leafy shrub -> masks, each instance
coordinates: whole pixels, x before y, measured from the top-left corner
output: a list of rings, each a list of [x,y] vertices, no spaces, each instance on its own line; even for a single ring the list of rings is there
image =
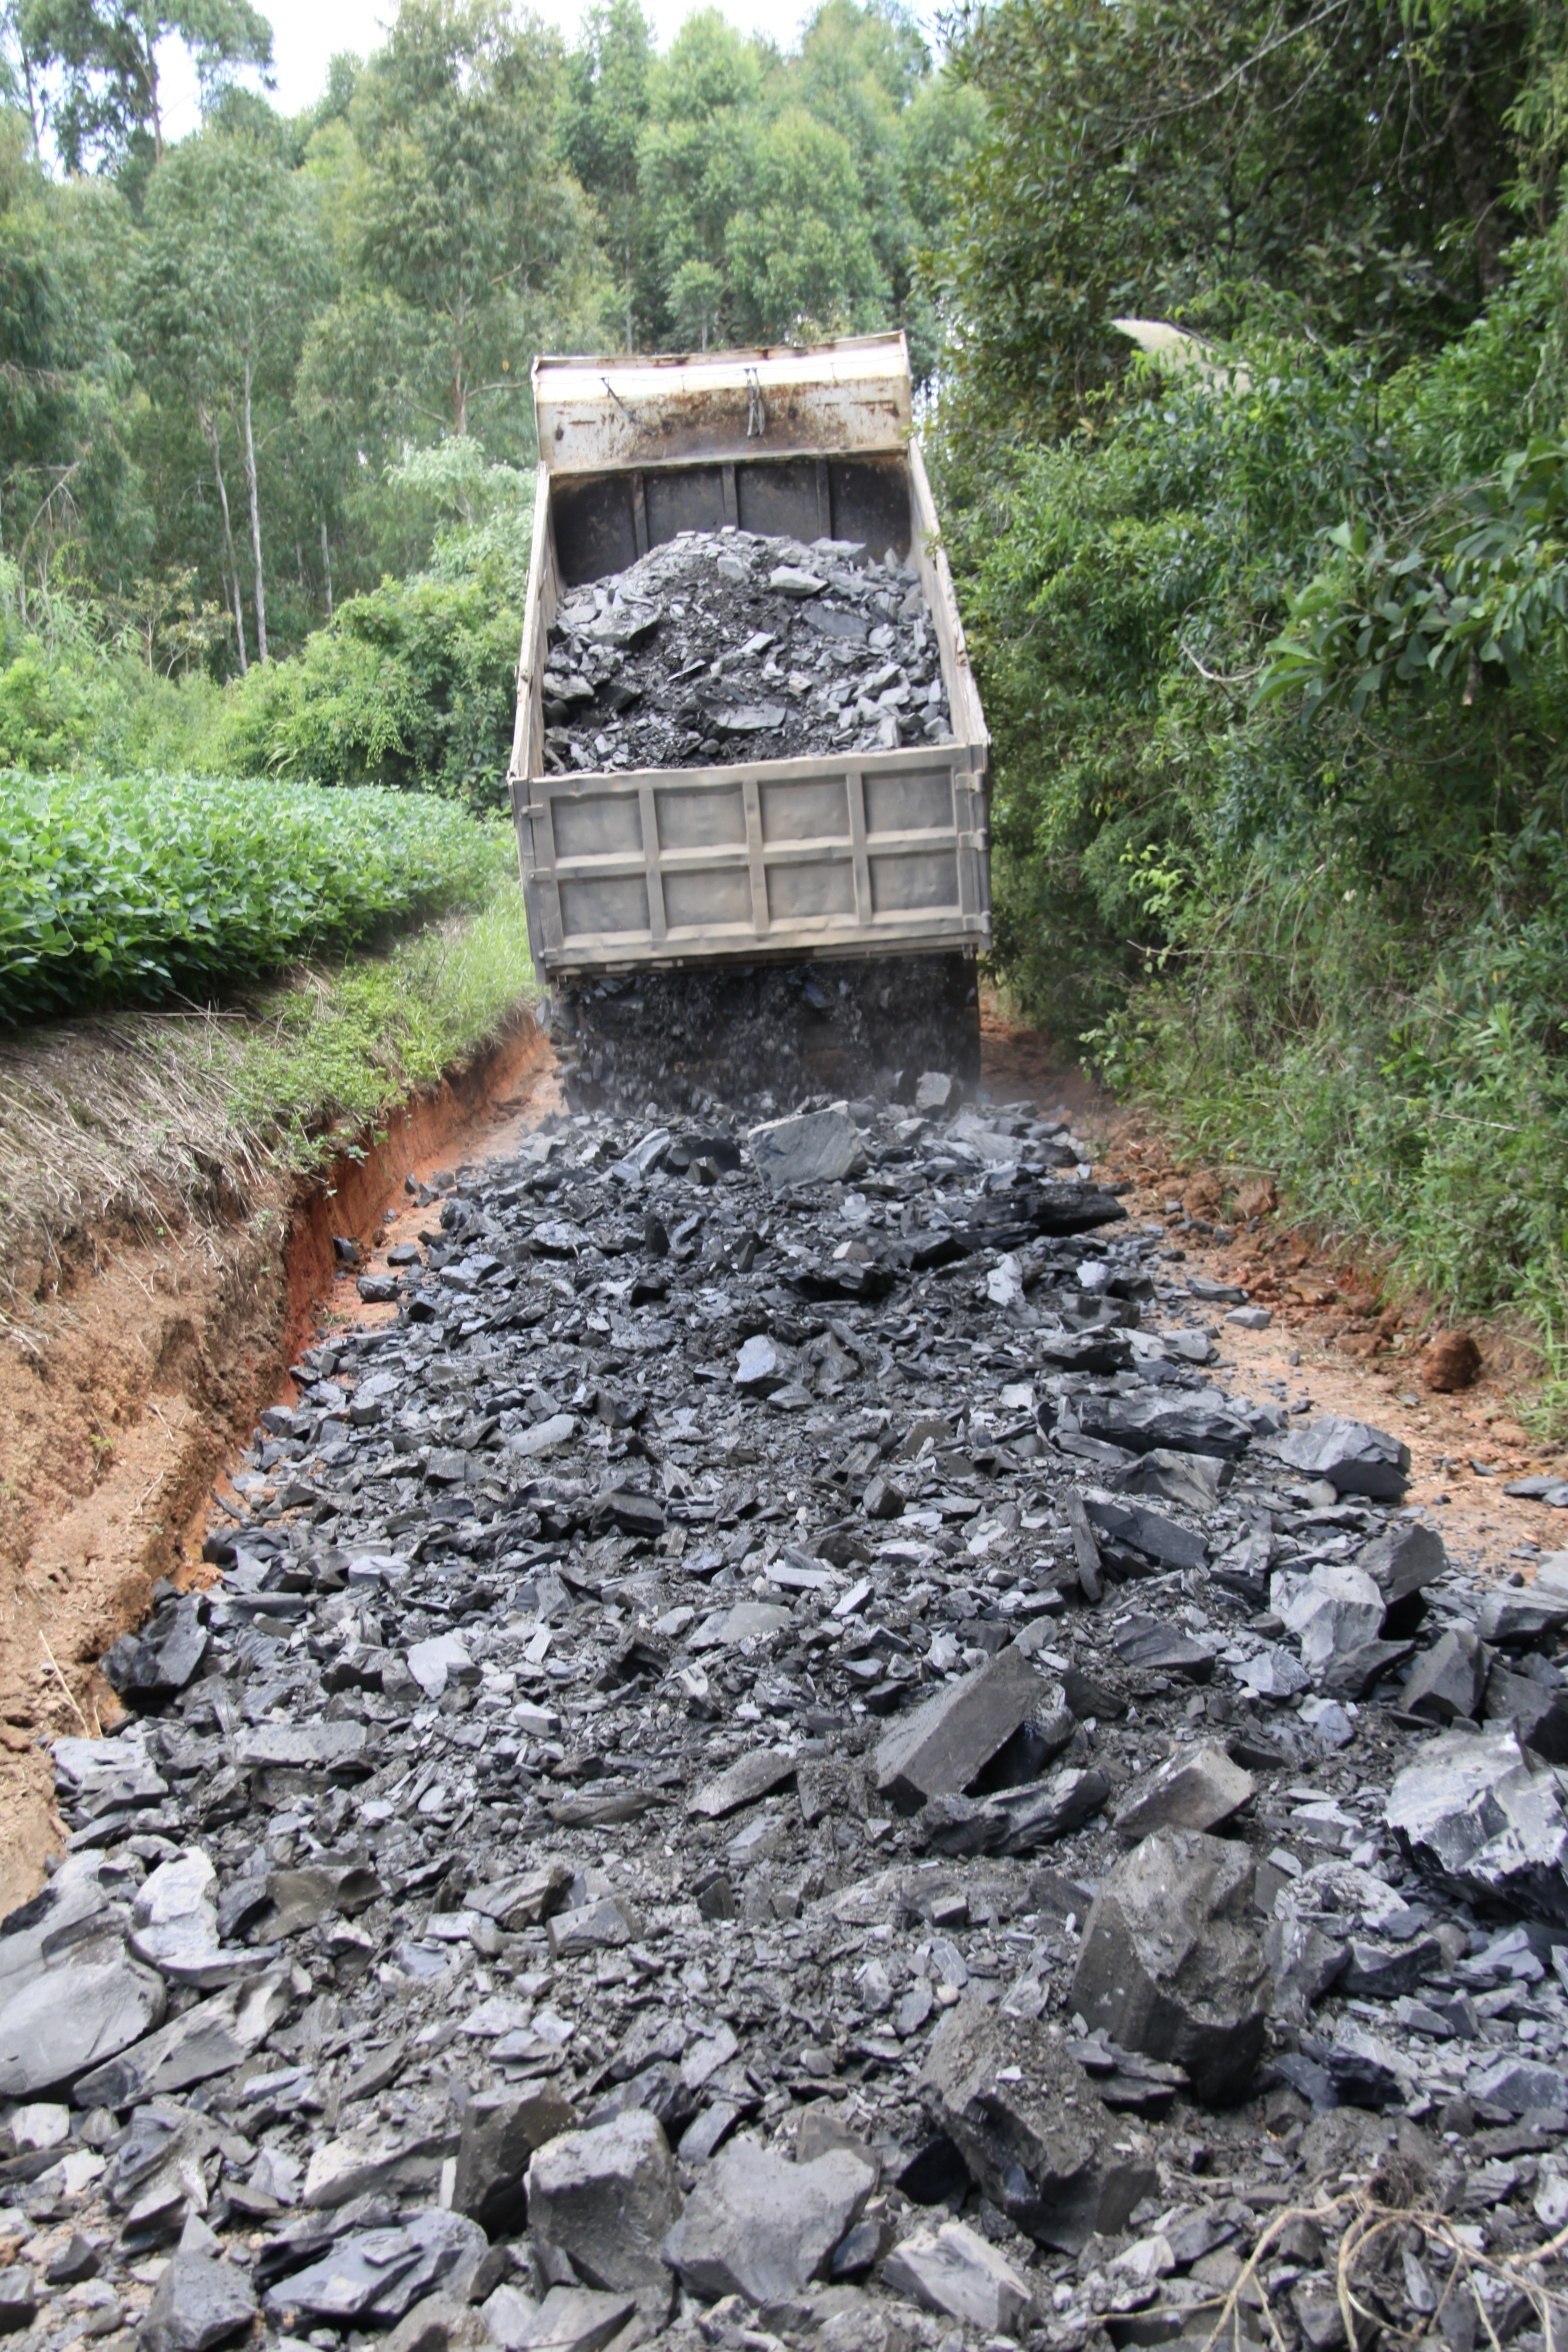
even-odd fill
[[[69,759],[82,749],[89,731],[87,699],[80,681],[70,670],[29,651],[20,653],[0,671],[0,767],[45,768]]]
[[[213,751],[221,764],[243,772],[441,792],[477,808],[503,807],[513,723],[520,616],[482,585],[426,577],[384,586],[343,604],[330,625],[312,634],[297,657],[254,667],[232,688],[215,732]]]
[[[1386,1252],[1398,1277],[1465,1311],[1522,1307],[1568,1367],[1568,1033],[1561,978],[1568,956],[1568,456],[1560,428],[1568,373],[1547,329],[1560,304],[1562,257],[1543,244],[1469,335],[1391,376],[1362,354],[1272,334],[1242,347],[1245,375],[1226,384],[1148,378],[1068,440],[1015,457],[1007,479],[948,509],[994,742],[998,961],[1019,998],[1089,1050],[1107,1076],[1151,1096],[1195,1149],[1277,1174],[1322,1225]]]
[[[0,1022],[13,1023],[85,1007],[215,992],[313,952],[362,946],[396,926],[483,899],[511,854],[503,833],[434,798],[372,789],[344,792],[310,786],[165,777],[31,779],[0,777],[0,830],[8,849],[0,874]]]

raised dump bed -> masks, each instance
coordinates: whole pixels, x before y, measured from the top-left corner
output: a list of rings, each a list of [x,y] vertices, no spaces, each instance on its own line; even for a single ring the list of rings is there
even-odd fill
[[[672,358],[539,359],[533,371],[540,463],[510,780],[535,964],[547,978],[757,961],[980,952],[990,941],[985,789],[989,744],[924,465],[912,433],[910,376],[903,336],[887,334],[801,350],[757,350]],[[542,691],[558,609],[566,592],[622,572],[681,533],[726,526],[772,536],[860,542],[879,560],[892,553],[918,573],[935,637],[953,740],[791,759],[745,757],[705,766],[548,774]]]

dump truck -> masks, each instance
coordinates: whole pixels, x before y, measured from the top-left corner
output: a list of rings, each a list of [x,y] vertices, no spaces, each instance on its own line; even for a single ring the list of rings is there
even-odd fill
[[[978,1070],[977,961],[991,938],[986,812],[988,738],[929,482],[914,433],[911,379],[904,336],[888,333],[820,345],[669,356],[540,357],[532,376],[539,460],[510,777],[530,940],[571,1091],[579,1101],[702,1092],[858,1092],[939,1068],[962,1082]],[[765,736],[712,737],[682,765],[629,766],[550,726],[550,692],[579,696],[595,725],[591,683],[552,674],[567,614],[589,600],[613,635],[619,588],[656,549],[751,547],[784,540],[806,559],[771,575],[821,590],[812,556],[876,565],[880,610],[928,615],[933,677],[922,693],[941,713],[876,711],[875,748],[849,708],[843,743],[801,758],[772,756]],[[695,731],[781,722],[791,694],[815,682],[779,671],[779,707],[696,719]],[[638,691],[645,705],[694,691],[684,675],[658,666],[656,629]],[[617,642],[651,633],[634,605]],[[865,629],[841,611],[839,633]],[[810,619],[832,620],[832,595]]]

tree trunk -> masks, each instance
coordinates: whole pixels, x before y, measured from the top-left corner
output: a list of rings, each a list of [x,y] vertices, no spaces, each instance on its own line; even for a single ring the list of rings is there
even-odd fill
[[[236,629],[239,666],[242,676],[248,671],[248,658],[236,554],[232,531],[230,510],[221,458],[221,447],[215,419],[206,407],[198,406],[198,421],[208,441],[212,456],[215,482],[220,504],[225,577],[231,596]]]
[[[26,109],[30,128],[31,154],[36,161],[41,151],[40,105],[34,79],[33,61],[25,40],[18,39]]]
[[[1468,40],[1462,47],[1462,73],[1451,120],[1450,133],[1456,180],[1474,233],[1477,280],[1483,298],[1492,295],[1504,281],[1504,224],[1501,215],[1502,182],[1507,165],[1497,151],[1486,112],[1477,92],[1478,65]]]
[[[326,617],[330,621],[333,615],[333,587],[329,539],[326,521],[322,516],[320,523],[320,536],[324,576]]]
[[[244,365],[243,392],[243,419],[246,474],[254,567],[254,602],[258,661],[265,663],[268,658],[263,551],[260,520],[258,483],[253,431],[252,395],[253,373],[251,357],[247,352]]]
[[[160,100],[159,80],[154,39],[149,27],[144,36],[143,55],[141,61],[142,73],[153,134],[155,162],[161,163],[164,155],[164,144]]]

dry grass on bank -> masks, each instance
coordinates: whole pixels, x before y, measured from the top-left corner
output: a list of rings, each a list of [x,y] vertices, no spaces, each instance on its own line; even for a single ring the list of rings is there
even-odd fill
[[[532,987],[520,890],[508,883],[476,914],[453,917],[402,939],[385,955],[308,969],[237,1007],[107,1014],[0,1035],[0,1328],[26,1340],[27,1302],[47,1294],[103,1231],[155,1232],[164,1225],[211,1230],[248,1211],[269,1179],[306,1171],[342,1146],[345,1133],[371,1126],[402,1096],[438,1081],[444,1071],[494,1038]]]

